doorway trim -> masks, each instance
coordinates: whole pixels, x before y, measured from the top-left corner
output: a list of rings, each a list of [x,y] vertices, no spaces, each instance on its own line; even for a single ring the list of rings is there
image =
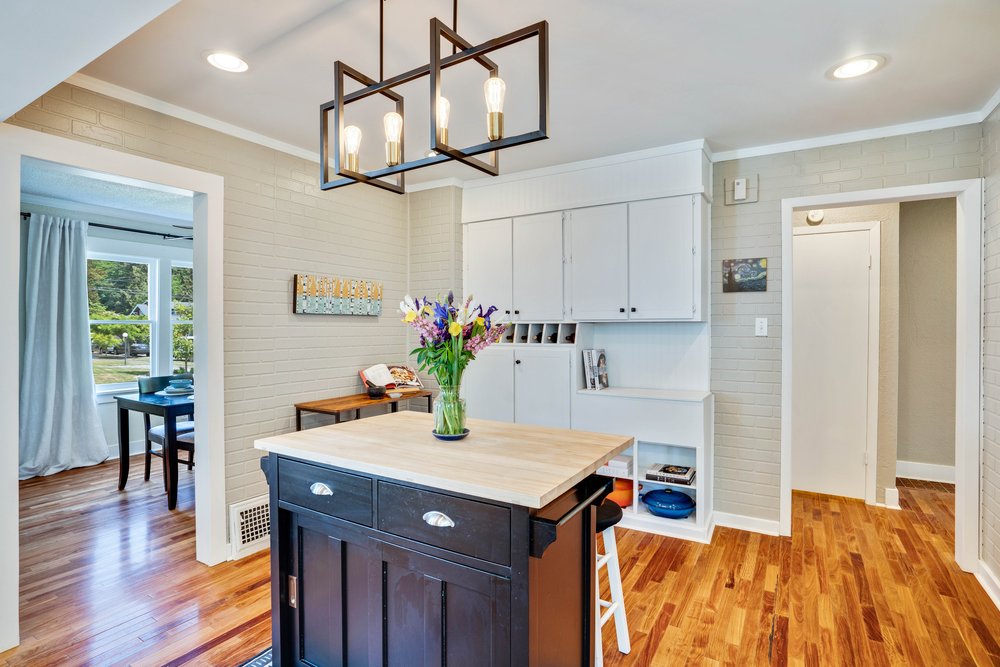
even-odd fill
[[[0,123],[0,219],[8,220],[0,245],[0,283],[9,287],[0,292],[0,304],[6,305],[2,312],[17,313],[18,305],[17,289],[9,289],[19,284],[19,220],[21,163],[24,156],[195,192],[193,205],[195,286],[196,334],[199,344],[195,352],[195,363],[203,380],[195,391],[199,409],[199,431],[212,446],[199,448],[196,454],[195,481],[196,559],[211,566],[228,558],[225,489],[223,325],[223,218],[224,180],[221,176],[15,126]],[[0,567],[0,651],[18,645],[19,580],[18,447],[18,372],[0,373],[0,442],[6,443],[0,450],[0,505],[9,509],[0,516]],[[0,317],[0,367],[7,369],[18,369],[18,317]]]
[[[798,236],[868,231],[870,260],[869,265],[868,337],[866,440],[865,479],[865,502],[873,505],[876,501],[878,420],[879,402],[879,374],[881,267],[881,221],[876,221],[843,223],[814,227],[793,227],[793,237]],[[794,265],[791,265],[787,276],[792,283],[794,274]]]
[[[960,568],[973,573],[979,568],[979,478],[981,449],[982,377],[982,304],[983,179],[964,180],[790,198],[781,200],[782,260],[785,273],[781,282],[782,322],[782,360],[779,510],[779,535],[791,535],[791,467],[792,327],[792,301],[793,287],[789,272],[793,264],[793,211],[801,209],[902,202],[944,198],[956,198],[957,265],[956,288],[956,504],[955,559]]]

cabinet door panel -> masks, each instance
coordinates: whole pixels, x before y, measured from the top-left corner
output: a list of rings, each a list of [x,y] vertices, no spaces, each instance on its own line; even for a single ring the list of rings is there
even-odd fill
[[[515,359],[521,363],[515,363],[515,421],[519,423],[560,428],[570,428],[571,351],[546,349],[518,348],[515,353]]]
[[[624,204],[574,210],[571,212],[570,223],[571,245],[571,318],[580,321],[627,319],[628,285],[628,239],[627,208]]]
[[[467,402],[467,413],[468,417],[514,422],[514,349],[502,343],[480,352],[476,359],[467,368],[463,376],[462,392]]]
[[[419,665],[435,667],[445,664],[502,667],[510,664],[510,584],[507,579],[384,543],[378,543],[382,559],[383,639],[388,665]]]
[[[516,218],[513,219],[513,303],[515,319],[521,321],[559,321],[563,319],[563,249],[562,214],[557,212]]]
[[[694,213],[692,196],[686,196],[629,203],[628,241],[629,293],[629,319],[692,319],[694,315],[696,258],[694,252]]]
[[[471,294],[481,303],[497,306],[501,312],[512,312],[512,243],[511,218],[465,225],[464,241],[465,275],[464,291],[466,296]]]

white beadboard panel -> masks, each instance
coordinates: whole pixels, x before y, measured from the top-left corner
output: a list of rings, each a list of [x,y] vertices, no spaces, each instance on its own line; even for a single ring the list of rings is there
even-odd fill
[[[586,348],[605,348],[608,360],[609,383],[611,387],[623,387],[657,389],[709,390],[709,363],[710,329],[708,323],[663,323],[615,322],[581,325],[589,330]]]
[[[462,200],[462,222],[469,222],[623,202],[690,194],[702,194],[710,199],[712,190],[710,178],[712,167],[703,147],[695,146],[682,151],[661,155],[640,157],[627,161],[611,161],[607,164],[595,164],[589,160],[585,166],[564,165],[556,169],[511,175],[498,181],[475,181],[466,183]]]
[[[984,200],[985,208],[984,241],[984,306],[983,391],[984,395],[980,490],[980,526],[981,534],[980,555],[988,573],[1000,572],[1000,107],[991,113],[983,124],[983,148],[982,163],[985,180]],[[998,601],[999,590],[996,577],[992,575],[994,602]]]
[[[572,397],[572,428],[587,431],[630,435],[641,441],[689,447],[701,447],[705,445],[704,415],[711,407],[712,397],[708,396],[700,400],[654,400],[593,392],[575,392]]]

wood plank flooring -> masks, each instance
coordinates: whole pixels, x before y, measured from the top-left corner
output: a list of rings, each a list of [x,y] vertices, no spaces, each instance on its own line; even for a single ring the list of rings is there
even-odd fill
[[[606,665],[1000,665],[1000,614],[972,576],[959,571],[952,560],[954,495],[952,487],[899,482],[902,512],[864,506],[863,502],[797,492],[794,498],[792,540],[718,528],[711,546],[619,529],[618,534],[632,644],[631,655],[617,653],[612,623],[604,627]],[[167,512],[159,476],[147,484],[133,477],[126,493],[117,492],[115,463],[21,483],[21,646],[0,655],[0,666],[99,665],[238,665],[270,643],[268,552],[210,569],[194,562],[193,475],[182,474],[177,512]]]

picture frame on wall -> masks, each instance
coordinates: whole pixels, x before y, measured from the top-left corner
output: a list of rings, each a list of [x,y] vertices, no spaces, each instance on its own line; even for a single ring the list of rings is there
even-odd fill
[[[743,259],[728,259],[722,261],[722,284],[724,293],[737,292],[762,292],[767,291],[767,258],[745,258]]]

